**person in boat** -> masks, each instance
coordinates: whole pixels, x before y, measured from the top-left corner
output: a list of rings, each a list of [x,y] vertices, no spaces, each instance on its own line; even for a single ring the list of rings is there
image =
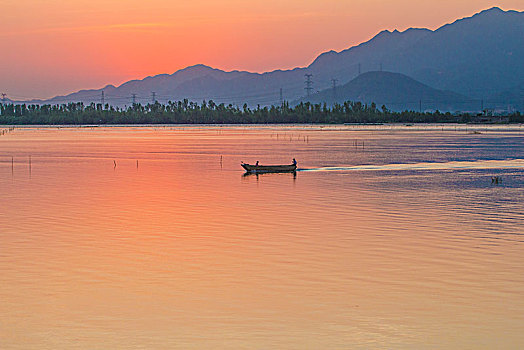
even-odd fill
[[[259,162],[257,159],[255,166],[258,167],[259,163]]]
[[[292,162],[294,166],[295,165],[296,167],[297,163],[297,162],[295,158],[294,157]]]

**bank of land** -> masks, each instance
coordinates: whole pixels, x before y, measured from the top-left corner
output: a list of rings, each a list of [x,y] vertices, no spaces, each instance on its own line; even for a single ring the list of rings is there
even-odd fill
[[[301,103],[295,106],[285,103],[281,106],[249,108],[247,104],[241,107],[216,103],[209,101],[197,103],[185,100],[163,104],[158,103],[143,105],[137,104],[124,108],[113,107],[109,105],[74,103],[49,105],[1,104],[0,109],[0,125],[74,125],[97,124],[255,124],[278,123],[320,123],[331,124],[354,123],[499,123],[524,123],[524,114],[517,112],[503,116],[492,115],[486,112],[481,114],[410,111],[397,112],[391,111],[385,106],[378,107],[374,104],[365,104],[349,101],[331,106],[324,104]]]

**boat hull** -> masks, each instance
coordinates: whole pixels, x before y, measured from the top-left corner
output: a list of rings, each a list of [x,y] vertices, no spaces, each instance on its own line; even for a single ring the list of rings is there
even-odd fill
[[[241,166],[249,173],[267,173],[290,172],[295,172],[297,168],[297,166],[292,164],[293,165],[257,165],[259,166],[242,163]]]

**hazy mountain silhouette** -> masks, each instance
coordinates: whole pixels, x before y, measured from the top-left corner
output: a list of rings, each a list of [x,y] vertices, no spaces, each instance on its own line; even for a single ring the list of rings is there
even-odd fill
[[[376,71],[383,69],[393,71],[388,65],[388,58],[392,56],[398,56],[411,47],[420,40],[427,36],[431,31],[427,29],[409,29],[403,32],[396,31],[391,32],[386,30],[381,32],[369,41],[343,51],[339,53],[332,51],[321,54],[308,68],[314,76],[317,87],[325,88],[331,85],[331,79],[337,79],[339,83],[344,83],[352,79],[357,76],[359,72]]]
[[[444,26],[435,31],[423,30],[408,30],[404,32],[382,32],[369,42],[345,51],[327,59],[318,58],[311,67],[316,65],[325,66],[316,71],[326,70],[330,67],[345,68],[356,73],[355,65],[361,62],[361,71],[378,70],[381,64],[384,70],[402,73],[435,88],[454,91],[463,94],[480,98],[489,96],[498,91],[512,87],[524,80],[524,23],[524,12],[504,11],[498,8],[493,8]],[[336,77],[336,73],[331,74]]]
[[[369,104],[375,103],[379,109],[384,104],[388,109],[397,111],[404,110],[446,110],[468,110],[475,107],[475,101],[462,95],[449,91],[437,90],[419,82],[405,75],[397,73],[374,71],[376,72],[367,72],[359,76],[348,83],[338,87],[327,89],[311,95],[309,98],[304,98],[299,101],[293,102],[308,101],[314,103],[321,103],[325,102],[329,105],[336,103],[342,104],[345,101],[358,101]]]
[[[515,86],[524,80],[524,13],[512,11],[506,12],[495,8],[483,12],[469,19],[460,20],[439,29],[431,35],[417,43],[409,52],[406,52],[396,60],[403,63],[398,69],[418,80],[440,89],[450,89],[470,96],[485,97],[490,95],[497,91]]]
[[[492,8],[432,31],[427,29],[409,29],[403,32],[393,31],[383,31],[367,42],[340,52],[332,51],[320,54],[309,67],[283,71],[279,70],[260,74],[237,71],[227,72],[202,65],[191,66],[169,75],[165,74],[127,82],[118,87],[110,86],[96,90],[83,90],[73,94],[53,98],[48,102],[59,103],[70,101],[100,102],[102,89],[105,95],[105,101],[114,105],[130,105],[134,93],[137,102],[146,103],[152,101],[152,91],[160,102],[187,99],[196,101],[209,100],[240,105],[246,102],[250,105],[262,105],[279,104],[281,87],[283,92],[283,98],[289,101],[296,100],[305,95],[304,73],[313,73],[314,91],[328,89],[334,77],[340,86],[356,78],[359,71],[364,72],[382,70],[404,74],[435,89],[448,90],[477,99],[487,98],[520,85],[524,79],[524,12],[504,11],[498,8]],[[391,85],[389,94],[396,93],[395,87]],[[508,104],[515,104],[521,101],[508,100]]]
[[[486,100],[484,105],[489,109],[515,109],[520,111],[524,111],[524,82],[519,85],[509,89],[503,91],[503,92],[495,94],[491,96]]]
[[[187,99],[200,102],[204,100],[213,100],[219,103],[233,104],[268,105],[278,103],[280,87],[284,87],[289,95],[295,98],[300,97],[303,91],[303,75],[306,68],[301,68],[285,71],[275,71],[262,74],[238,71],[226,72],[200,64],[182,69],[170,75],[164,74],[146,78],[142,80],[133,80],[116,87],[109,85],[101,89],[84,90],[65,96],[59,96],[52,98],[47,102],[60,103],[75,101],[87,103],[94,102],[99,103],[101,99],[101,92],[104,91],[105,102],[115,105],[130,105],[132,101],[132,95],[136,93],[136,102],[147,103],[152,101],[152,92],[155,92],[156,100],[163,102]]]

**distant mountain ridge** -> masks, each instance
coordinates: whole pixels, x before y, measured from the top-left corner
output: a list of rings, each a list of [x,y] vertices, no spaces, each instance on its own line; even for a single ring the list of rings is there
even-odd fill
[[[346,100],[357,101],[368,104],[375,103],[379,109],[384,105],[390,110],[396,111],[409,110],[423,111],[430,110],[471,110],[480,106],[480,102],[450,91],[445,91],[432,88],[400,73],[375,71],[363,73],[351,81],[341,86],[324,90],[295,102],[306,101],[313,103],[325,103],[332,106],[334,103],[343,104]]]
[[[116,106],[131,105],[133,93],[137,102],[146,103],[153,101],[152,91],[156,93],[155,98],[161,102],[187,99],[199,102],[211,99],[218,103],[242,105],[246,103],[250,106],[280,104],[280,88],[284,99],[290,101],[298,100],[305,95],[304,74],[313,74],[314,91],[329,89],[336,78],[341,86],[353,80],[361,73],[382,70],[405,75],[437,90],[451,91],[468,99],[502,99],[502,92],[522,85],[524,79],[524,12],[504,11],[497,7],[481,12],[471,17],[461,19],[435,30],[411,28],[405,31],[383,31],[368,41],[340,52],[331,51],[321,54],[307,67],[261,73],[238,71],[227,72],[200,64],[182,69],[172,74],[163,74],[139,80],[133,80],[116,87],[109,85],[101,89],[84,90],[65,96],[58,96],[49,100],[36,102],[61,103],[71,101],[88,103],[101,101],[102,90],[106,102]],[[521,101],[506,99],[503,104],[518,105]]]

